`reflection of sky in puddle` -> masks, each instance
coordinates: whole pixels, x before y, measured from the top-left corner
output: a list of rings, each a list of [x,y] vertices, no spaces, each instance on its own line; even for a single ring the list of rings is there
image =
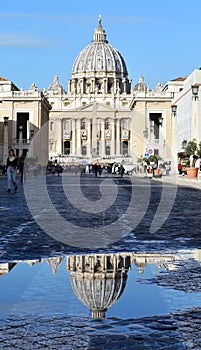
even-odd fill
[[[0,279],[0,317],[4,318],[11,314],[16,314],[22,316],[26,314],[34,314],[46,316],[59,315],[79,315],[90,316],[91,314],[89,307],[85,306],[78,298],[73,290],[71,280],[73,281],[74,289],[78,288],[78,292],[82,299],[90,300],[90,304],[97,302],[93,300],[99,292],[99,298],[104,305],[104,298],[108,300],[108,308],[106,312],[106,316],[114,316],[122,318],[131,318],[145,316],[151,316],[157,314],[164,314],[177,308],[184,309],[190,306],[200,306],[201,293],[188,293],[159,286],[153,283],[141,283],[140,281],[154,277],[161,271],[170,270],[176,267],[174,260],[182,259],[186,258],[186,254],[172,256],[171,254],[165,256],[154,253],[133,253],[132,258],[128,257],[129,253],[105,255],[99,255],[100,259],[95,255],[85,256],[85,260],[80,256],[65,257],[62,261],[58,261],[58,258],[38,261],[31,266],[31,261],[27,262],[19,262],[12,267],[12,265],[0,264],[1,272],[4,268],[4,272]],[[111,261],[114,262],[113,266],[110,265]],[[53,273],[56,267],[56,273]],[[104,292],[101,290],[105,288]],[[90,282],[94,279],[93,283]]]

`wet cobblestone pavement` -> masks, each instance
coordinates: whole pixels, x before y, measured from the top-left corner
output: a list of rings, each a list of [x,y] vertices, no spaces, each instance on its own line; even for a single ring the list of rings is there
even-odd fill
[[[179,186],[177,187],[176,198],[170,213],[164,224],[154,233],[150,233],[150,225],[156,212],[157,206],[161,197],[162,187],[162,183],[154,181],[150,183],[148,179],[140,179],[136,180],[138,186],[142,187],[142,194],[148,182],[151,192],[150,201],[146,212],[142,220],[137,227],[128,236],[104,249],[104,252],[124,250],[126,249],[142,251],[149,250],[155,250],[189,248],[199,248],[201,244],[200,228],[201,210],[200,212],[201,191],[195,188],[190,188]],[[0,234],[0,254],[3,261],[15,260],[22,256],[26,259],[33,259],[38,257],[61,255],[77,252],[84,253],[92,250],[71,247],[55,240],[46,233],[37,225],[30,212],[27,206],[23,191],[23,186],[20,186],[17,193],[6,194],[6,179],[0,179],[1,190],[0,193],[0,217],[1,221]],[[57,210],[62,213],[63,207],[62,197],[63,195],[55,185],[62,185],[61,178],[48,177],[47,179],[50,196],[54,196],[54,203],[57,207]],[[123,212],[128,204],[129,181],[126,177],[120,181],[115,179],[118,186],[118,182],[123,189],[121,208]],[[76,219],[85,221],[85,214],[78,219],[75,212],[74,214]],[[86,183],[92,180],[89,178],[84,178]],[[168,186],[170,190],[173,185],[169,184]],[[98,220],[102,221],[101,216]]]
[[[15,315],[9,317],[4,323],[0,323],[0,327],[1,349],[21,349],[25,350],[32,349],[87,349],[97,350],[108,349],[127,349],[131,350],[150,349],[167,349],[169,350],[200,349],[201,325],[201,309],[189,310],[185,312],[176,312],[169,315],[162,315],[127,320],[115,318],[109,318],[105,321],[96,320],[75,316],[66,318],[58,316],[50,319],[30,315],[25,318],[19,318]]]
[[[17,193],[6,193],[6,178],[1,178],[0,183],[0,262],[4,263],[19,260],[36,259],[75,254],[128,252],[163,252],[190,249],[201,249],[200,221],[201,215],[200,207],[201,197],[201,192],[197,187],[178,186],[176,190],[176,197],[169,215],[161,227],[155,232],[150,233],[150,227],[163,194],[163,183],[159,181],[150,181],[149,179],[139,178],[135,180],[134,185],[138,186],[143,196],[147,184],[151,192],[150,199],[145,215],[136,228],[128,235],[117,242],[112,243],[106,248],[93,249],[68,246],[52,238],[39,227],[31,215],[24,196],[23,185],[19,185]],[[0,349],[87,349],[128,349],[132,350],[145,349],[167,349],[171,350],[200,349],[201,329],[201,307],[190,307],[184,311],[179,309],[167,314],[163,314],[146,317],[124,319],[115,317],[99,320],[92,319],[88,317],[75,315],[65,317],[60,315],[49,318],[42,315],[31,315],[21,316],[17,314],[11,314],[5,319],[0,318]],[[177,269],[165,271],[153,278],[144,279],[141,283],[157,284],[163,287],[182,291],[186,293],[201,292],[201,273],[200,261],[188,260],[175,262]],[[47,185],[50,197],[58,211],[65,217],[64,204],[67,205],[61,188],[62,184],[62,178],[48,176]],[[122,179],[116,178],[114,180],[119,190],[118,202],[123,213],[129,205],[131,184],[128,176]],[[82,180],[86,197],[88,184],[97,180],[96,185],[100,184],[101,180],[85,176]],[[71,210],[71,220],[78,220],[87,223],[85,216],[76,217],[76,211]],[[95,186],[93,191],[88,198],[94,201],[100,196]],[[103,220],[111,220],[118,215],[114,210]],[[176,186],[170,182],[166,187],[166,193],[173,193],[172,188]],[[103,218],[100,214],[96,219],[101,227]]]

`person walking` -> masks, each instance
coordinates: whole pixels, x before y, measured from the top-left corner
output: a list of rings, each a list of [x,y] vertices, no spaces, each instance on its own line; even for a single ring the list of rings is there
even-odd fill
[[[16,175],[17,167],[17,159],[13,149],[10,149],[9,151],[9,155],[7,159],[7,184],[8,192],[11,192],[11,185],[13,184],[15,192],[16,191],[17,191]]]

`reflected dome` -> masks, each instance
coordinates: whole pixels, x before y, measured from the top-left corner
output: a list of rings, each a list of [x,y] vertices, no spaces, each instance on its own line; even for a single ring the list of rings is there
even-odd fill
[[[112,255],[88,255],[84,256],[73,256],[69,258],[69,267],[72,286],[75,293],[80,300],[91,310],[93,318],[105,318],[105,313],[109,307],[113,305],[119,298],[123,292],[126,285],[127,277],[127,272],[130,267],[130,258]]]

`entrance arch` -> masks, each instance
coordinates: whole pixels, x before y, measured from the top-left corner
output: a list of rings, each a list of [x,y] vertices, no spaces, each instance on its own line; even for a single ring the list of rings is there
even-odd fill
[[[70,155],[70,141],[64,141],[64,154],[69,155]]]
[[[124,155],[128,155],[128,141],[123,141],[122,144],[122,154]]]

